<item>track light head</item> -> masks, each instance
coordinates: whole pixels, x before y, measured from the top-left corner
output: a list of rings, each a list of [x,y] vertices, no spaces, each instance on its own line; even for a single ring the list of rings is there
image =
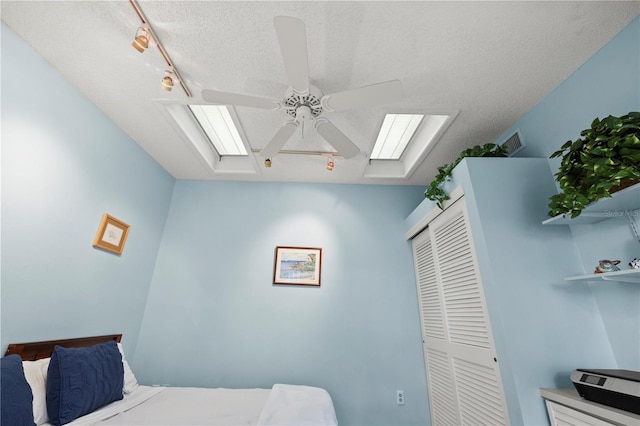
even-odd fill
[[[170,76],[164,76],[162,80],[161,85],[162,89],[166,91],[171,91],[174,85],[173,80]]]
[[[328,171],[332,171],[334,168],[335,163],[334,162],[333,158],[332,157],[328,159],[326,168],[327,168]]]
[[[152,37],[148,28],[145,24],[137,28],[136,36],[132,44],[132,45],[138,52],[143,53],[149,46],[152,42]]]
[[[171,91],[174,85],[180,81],[174,72],[172,67],[171,67],[165,71],[165,74],[162,80],[161,85],[162,89],[166,91]]]
[[[132,44],[132,45],[138,52],[143,53],[148,47],[148,38],[144,35],[140,35],[138,36],[137,36]]]

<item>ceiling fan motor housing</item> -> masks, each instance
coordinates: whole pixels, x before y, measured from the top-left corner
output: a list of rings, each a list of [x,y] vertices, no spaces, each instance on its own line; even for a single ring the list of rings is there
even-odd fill
[[[291,86],[287,89],[284,95],[284,105],[286,113],[294,119],[297,117],[297,111],[300,106],[304,106],[308,107],[312,118],[316,118],[322,113],[323,109],[321,102],[323,95],[321,91],[315,86],[309,85],[308,93],[304,94],[297,93]]]

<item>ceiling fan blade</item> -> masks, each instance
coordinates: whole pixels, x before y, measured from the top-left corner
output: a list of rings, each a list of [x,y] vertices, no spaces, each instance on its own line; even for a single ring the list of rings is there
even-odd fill
[[[398,79],[336,93],[324,96],[322,100],[323,107],[329,111],[340,110],[353,109],[388,103],[401,100],[403,96],[403,90],[401,82]]]
[[[306,34],[304,22],[297,18],[284,16],[278,16],[274,18],[274,23],[278,39],[286,73],[288,77],[289,83],[293,88],[297,92],[307,93],[309,89],[309,82],[308,59]]]
[[[316,120],[315,125],[318,133],[331,145],[336,149],[343,158],[348,159],[353,157],[360,152],[359,148],[345,135],[334,125],[331,122],[324,118],[320,118]]]
[[[202,90],[202,98],[207,102],[216,104],[231,105],[244,106],[256,108],[273,110],[278,108],[279,104],[277,100],[273,99],[237,94],[205,89],[206,90]]]
[[[260,152],[260,155],[266,158],[270,158],[279,152],[282,147],[291,137],[297,128],[297,124],[294,122],[288,122],[284,124],[267,144]]]

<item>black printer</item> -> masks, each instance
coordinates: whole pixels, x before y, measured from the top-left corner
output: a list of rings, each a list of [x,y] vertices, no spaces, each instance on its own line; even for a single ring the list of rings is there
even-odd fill
[[[623,370],[613,369],[575,369],[571,375],[571,379],[580,396],[590,401],[602,404],[635,413],[640,415],[640,371]]]

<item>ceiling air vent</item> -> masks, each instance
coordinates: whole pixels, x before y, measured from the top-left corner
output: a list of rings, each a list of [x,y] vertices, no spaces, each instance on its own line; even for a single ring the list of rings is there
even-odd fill
[[[506,149],[508,156],[511,157],[521,150],[525,147],[525,145],[522,139],[519,131],[517,131],[503,143],[502,142],[501,146]]]

